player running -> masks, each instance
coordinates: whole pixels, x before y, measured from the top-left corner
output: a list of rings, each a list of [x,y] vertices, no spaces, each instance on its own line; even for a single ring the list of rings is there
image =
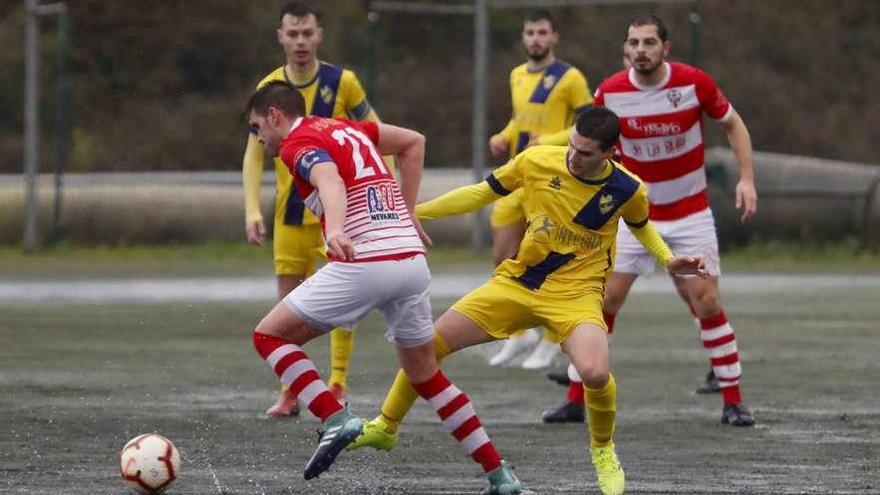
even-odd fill
[[[750,137],[744,122],[710,76],[697,68],[685,64],[666,61],[670,48],[666,27],[660,19],[651,14],[633,19],[627,26],[624,53],[632,68],[618,72],[602,82],[596,93],[596,103],[606,106],[621,117],[620,149],[623,164],[647,184],[651,217],[664,240],[678,253],[701,255],[706,261],[710,278],[672,277],[673,282],[699,322],[701,340],[709,356],[712,370],[702,391],[711,391],[712,381],[717,381],[723,403],[721,422],[735,426],[753,426],[755,417],[742,401],[740,389],[741,367],[734,331],[723,310],[719,293],[720,259],[713,215],[709,205],[704,160],[702,117],[704,113],[721,125],[738,164],[741,177],[735,189],[735,206],[742,209],[741,221],[746,222],[755,214],[757,204]],[[618,235],[618,258],[605,293],[604,314],[609,329],[613,329],[615,318],[636,278],[654,271],[653,258],[625,228]],[[567,399],[560,407],[544,413],[544,421],[582,421],[584,408],[579,402],[581,384],[573,377]]]
[[[611,159],[620,128],[617,116],[605,107],[588,106],[579,116],[568,146],[532,146],[487,177],[485,182],[457,189],[416,208],[420,218],[428,219],[466,213],[521,189],[530,225],[520,245],[517,256],[500,264],[489,281],[459,300],[436,323],[436,352],[439,359],[463,348],[503,338],[524,327],[543,324],[560,343],[585,385],[584,393],[589,410],[590,453],[603,495],[624,493],[625,475],[615,452],[613,440],[616,411],[616,384],[610,368],[607,332],[602,316],[602,294],[614,263],[616,235],[621,218],[638,240],[672,273],[706,275],[701,257],[675,257],[648,220],[648,193],[642,182]],[[364,433],[350,446],[389,449],[397,444],[399,426],[417,397],[401,369],[385,400],[380,415],[365,425]]]
[[[296,194],[321,221],[330,262],[292,291],[267,314],[253,332],[254,347],[294,395],[325,425],[316,450],[305,467],[304,478],[312,480],[330,467],[339,453],[362,432],[364,421],[343,408],[319,376],[312,362],[300,346],[338,326],[351,326],[373,309],[379,309],[388,325],[387,338],[396,344],[400,364],[411,378],[417,393],[432,404],[446,427],[489,476],[488,493],[511,494],[520,492],[520,483],[505,464],[484,429],[468,397],[446,378],[436,361],[428,286],[431,281],[422,240],[429,242],[418,221],[411,216],[420,183],[424,157],[424,137],[414,131],[393,126],[305,116],[305,101],[297,90],[285,82],[273,81],[257,91],[245,107],[252,130],[270,154],[279,156],[296,180]],[[401,173],[401,188],[382,161],[379,151],[396,155]]]

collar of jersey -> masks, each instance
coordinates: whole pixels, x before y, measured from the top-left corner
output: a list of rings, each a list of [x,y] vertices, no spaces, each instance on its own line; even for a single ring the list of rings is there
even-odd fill
[[[606,170],[602,172],[605,175],[597,179],[585,179],[577,176],[573,174],[566,163],[566,169],[569,175],[579,181],[588,184],[593,185],[597,185],[605,183],[609,178],[614,170],[614,166],[610,160],[606,160]]]
[[[297,84],[292,81],[288,75],[286,68],[287,68],[287,65],[283,66],[282,71],[286,82],[298,89],[302,89],[312,85],[317,79],[320,72],[321,62],[319,59],[317,62],[318,64],[315,73],[311,79],[306,82],[302,84]]]
[[[303,120],[303,117],[300,116],[295,119],[288,133],[288,134],[292,133],[295,129],[299,127]]]
[[[630,68],[628,75],[628,78],[631,84],[637,88],[644,91],[658,90],[664,87],[669,81],[671,77],[671,73],[672,69],[670,64],[668,62],[664,62],[666,73],[663,79],[655,85],[646,85],[642,84],[637,81],[634,68]]]

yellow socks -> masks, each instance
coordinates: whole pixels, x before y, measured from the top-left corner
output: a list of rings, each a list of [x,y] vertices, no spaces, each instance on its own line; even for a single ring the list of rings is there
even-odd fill
[[[397,373],[394,382],[388,392],[381,409],[381,416],[376,419],[381,419],[387,433],[395,433],[406,415],[419,396],[410,383],[404,371],[400,369]],[[450,354],[451,350],[439,334],[434,332],[435,352],[438,362]]]
[[[585,387],[585,400],[588,412],[588,423],[592,447],[599,447],[607,445],[612,439],[615,428],[616,406],[616,383],[613,375],[609,373],[609,379],[605,386],[599,389],[592,389]]]
[[[335,328],[330,332],[331,373],[327,384],[331,386],[338,383],[344,391],[347,387],[347,373],[352,353],[354,342],[354,332],[339,328]]]

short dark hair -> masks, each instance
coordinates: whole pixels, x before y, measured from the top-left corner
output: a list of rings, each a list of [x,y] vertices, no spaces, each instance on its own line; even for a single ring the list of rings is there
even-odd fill
[[[618,140],[620,129],[619,119],[617,115],[606,107],[589,104],[579,114],[576,120],[575,129],[580,136],[597,140],[600,144],[600,148],[603,152],[613,147]]]
[[[305,116],[305,102],[303,97],[297,89],[290,84],[284,81],[272,81],[257,90],[249,99],[245,108],[245,115],[248,116],[253,112],[260,116],[267,116],[269,107],[276,107],[289,117]]]
[[[321,14],[320,10],[307,3],[299,2],[286,2],[281,9],[279,17],[279,21],[281,21],[285,15],[289,15],[299,18],[305,17],[311,14],[315,17],[316,21],[319,26],[321,25]]]
[[[538,22],[546,19],[549,23],[551,28],[555,33],[556,29],[555,21],[549,11],[541,9],[529,10],[525,15],[524,14],[523,23]]]
[[[649,14],[636,17],[629,21],[626,27],[624,41],[628,38],[629,27],[638,27],[648,25],[654,25],[657,30],[658,36],[662,42],[668,41],[668,31],[664,23],[659,17]]]

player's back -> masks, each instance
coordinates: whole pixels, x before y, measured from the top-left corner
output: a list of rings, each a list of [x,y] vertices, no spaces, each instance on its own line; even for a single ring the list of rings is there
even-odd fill
[[[366,261],[401,258],[417,253],[424,253],[424,247],[414,227],[396,180],[387,169],[376,147],[378,140],[378,125],[374,123],[312,117],[298,120],[289,136],[281,142],[281,156],[295,176],[297,192],[312,211],[321,217],[323,212],[318,193],[308,181],[310,166],[328,161],[334,162],[346,188],[347,206],[344,231],[351,239],[357,253],[355,261]]]
[[[618,219],[625,210],[630,221],[640,221],[647,218],[646,189],[636,177],[615,162],[598,180],[589,181],[575,177],[569,172],[566,163],[567,146],[535,146],[527,149],[515,159],[523,161],[519,169],[523,175],[521,187],[525,190],[525,204],[528,214],[529,225],[516,258],[503,263],[497,268],[498,273],[517,279],[530,288],[558,294],[576,294],[605,281],[613,264]],[[640,200],[643,204],[640,209],[635,207]]]

